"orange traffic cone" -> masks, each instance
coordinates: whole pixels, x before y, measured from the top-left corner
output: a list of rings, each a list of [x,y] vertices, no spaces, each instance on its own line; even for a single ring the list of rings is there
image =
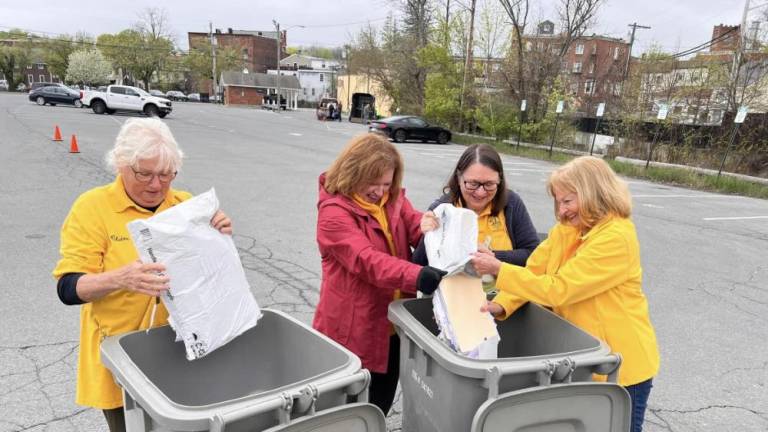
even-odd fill
[[[71,138],[70,147],[70,153],[80,153],[78,147],[76,135],[73,134]]]
[[[60,129],[58,125],[55,125],[54,135],[53,137],[53,141],[63,141]]]

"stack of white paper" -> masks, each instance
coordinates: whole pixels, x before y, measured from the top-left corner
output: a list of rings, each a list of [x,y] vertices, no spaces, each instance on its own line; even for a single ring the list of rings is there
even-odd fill
[[[474,211],[455,207],[450,204],[442,204],[433,210],[440,222],[438,229],[428,232],[425,236],[425,244],[429,265],[448,272],[441,282],[439,288],[433,297],[433,307],[434,315],[441,332],[438,337],[443,340],[456,351],[472,358],[485,359],[496,359],[499,336],[492,315],[480,311],[486,300],[482,287],[481,279],[474,274],[474,270],[469,262],[473,253],[477,252],[477,239],[478,231],[477,216]]]
[[[244,273],[239,256],[231,236],[222,234],[210,225],[210,220],[220,207],[214,191],[205,192],[148,219],[133,221],[127,225],[135,246],[143,262],[158,262],[166,265],[166,272],[170,279],[170,290],[161,297],[170,314],[169,320],[177,335],[177,339],[184,342],[188,361],[200,358],[224,345],[256,324],[261,315],[261,311],[252,294]]]

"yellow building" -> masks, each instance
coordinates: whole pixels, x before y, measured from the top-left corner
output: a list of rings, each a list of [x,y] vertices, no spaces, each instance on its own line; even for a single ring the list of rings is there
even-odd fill
[[[348,113],[352,102],[352,96],[356,93],[366,93],[375,97],[375,104],[376,114],[383,117],[391,116],[392,100],[375,78],[369,75],[359,74],[348,75],[341,72],[337,76],[337,97],[341,103],[343,111]]]

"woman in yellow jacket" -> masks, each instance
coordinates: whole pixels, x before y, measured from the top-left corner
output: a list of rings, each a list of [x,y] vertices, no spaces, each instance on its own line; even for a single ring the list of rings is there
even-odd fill
[[[602,159],[584,156],[576,159],[555,170],[549,177],[547,188],[554,201],[555,212],[559,223],[552,228],[547,239],[529,257],[525,268],[500,262],[491,254],[478,252],[472,260],[478,273],[496,275],[499,293],[485,308],[498,319],[505,319],[527,300],[553,308],[554,312],[596,337],[608,343],[612,350],[623,356],[618,382],[627,389],[632,401],[632,432],[640,432],[653,377],[657,374],[660,360],[655,333],[649,317],[648,304],[641,287],[642,275],[639,246],[634,225],[630,219],[631,199],[627,186]]]

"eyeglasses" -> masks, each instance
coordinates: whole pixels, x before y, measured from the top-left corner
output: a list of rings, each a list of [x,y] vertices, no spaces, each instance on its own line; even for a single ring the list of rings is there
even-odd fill
[[[487,182],[469,181],[464,180],[463,183],[466,189],[472,191],[478,190],[481,186],[486,192],[491,192],[495,191],[498,187],[499,183],[491,181]]]
[[[167,183],[174,179],[177,175],[177,171],[170,173],[163,173],[157,174],[149,172],[144,172],[138,171],[132,167],[131,168],[134,174],[136,180],[143,183],[148,183],[152,181],[156,176],[161,183]]]

